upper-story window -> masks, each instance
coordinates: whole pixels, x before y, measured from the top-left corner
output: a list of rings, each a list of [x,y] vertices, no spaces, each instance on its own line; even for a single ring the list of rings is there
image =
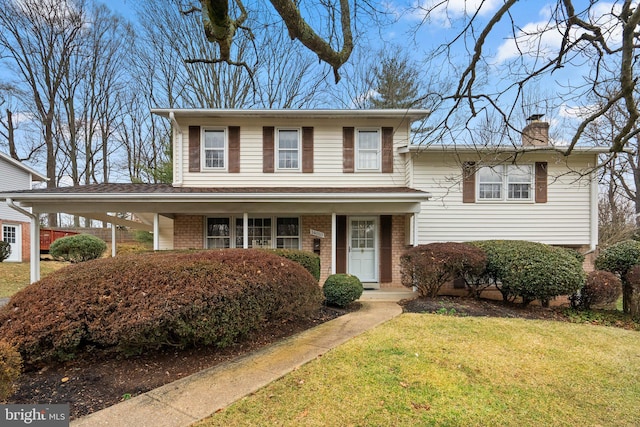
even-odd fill
[[[481,167],[478,171],[478,200],[492,201],[493,200],[532,200],[533,174],[533,169],[531,165],[498,165],[494,166]]]
[[[356,170],[361,171],[379,171],[381,162],[381,138],[379,129],[358,129],[356,133]]]
[[[300,156],[301,152],[300,147],[300,133],[298,129],[278,129],[276,134],[277,168],[281,170],[299,170],[300,166]]]
[[[204,153],[204,169],[226,170],[226,154],[227,150],[226,133],[225,129],[204,129],[204,142],[203,147]]]

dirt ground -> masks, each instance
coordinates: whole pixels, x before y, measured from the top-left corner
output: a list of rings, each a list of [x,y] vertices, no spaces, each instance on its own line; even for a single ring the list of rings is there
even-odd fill
[[[82,358],[62,364],[23,374],[19,380],[17,390],[8,403],[70,403],[71,417],[76,418],[96,411],[194,373],[252,352],[277,341],[359,308],[359,303],[355,303],[347,309],[323,308],[314,318],[307,321],[286,324],[276,330],[267,331],[224,349],[208,347],[181,351],[167,350],[132,358],[103,360],[96,356]],[[564,320],[562,314],[556,310],[532,306],[525,308],[489,300],[478,300],[456,297],[440,297],[433,299],[414,299],[400,302],[405,312],[421,312],[455,315],[511,317]]]

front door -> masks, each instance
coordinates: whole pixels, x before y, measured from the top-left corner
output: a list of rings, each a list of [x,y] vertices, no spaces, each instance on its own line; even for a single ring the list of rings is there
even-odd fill
[[[10,244],[11,252],[9,256],[5,261],[12,262],[22,262],[22,246],[21,225],[15,225],[3,224],[2,229],[2,239]]]
[[[377,252],[377,222],[375,217],[351,217],[349,223],[349,239],[348,243],[349,247],[348,266],[348,270],[349,274],[355,275],[363,282],[378,283]]]

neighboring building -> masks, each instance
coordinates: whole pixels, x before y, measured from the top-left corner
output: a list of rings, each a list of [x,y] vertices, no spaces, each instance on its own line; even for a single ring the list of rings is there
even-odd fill
[[[2,203],[0,206],[0,227],[2,231],[2,240],[10,243],[11,249],[11,253],[9,257],[5,262],[29,262],[30,256],[30,217],[19,212]],[[31,190],[33,182],[41,182],[46,181],[46,177],[12,158],[8,155],[0,152],[0,192],[19,190]]]
[[[525,239],[589,250],[597,245],[597,186],[591,170],[602,150],[578,148],[566,159],[545,140],[548,125],[535,121],[529,126],[543,133],[531,134],[534,145],[486,148],[442,146],[422,147],[411,143],[411,124],[428,116],[427,110],[239,110],[161,109],[152,111],[171,120],[173,126],[174,184],[106,184],[1,194],[40,212],[64,212],[124,224],[106,212],[135,212],[148,230],[154,231],[155,249],[271,247],[296,248],[318,252],[322,263],[321,282],[331,273],[345,272],[357,275],[370,288],[400,286],[399,256],[411,245],[439,241],[461,241],[492,238]]]

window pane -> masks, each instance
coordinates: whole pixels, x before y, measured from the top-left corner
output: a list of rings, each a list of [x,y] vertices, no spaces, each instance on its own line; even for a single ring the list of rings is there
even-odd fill
[[[248,222],[249,242],[249,248],[260,247],[271,247],[271,239],[272,235],[271,226],[271,218],[249,218]]]
[[[276,230],[277,232],[276,248],[293,249],[300,249],[299,226],[299,218],[277,218]]]
[[[380,139],[378,131],[373,131],[359,130],[357,140],[357,169],[364,170],[378,170],[380,162]]]
[[[206,130],[204,133],[204,167],[207,168],[223,169],[225,166],[225,134],[224,130]]]
[[[205,148],[224,148],[224,131],[220,130],[214,131],[205,131]]]
[[[531,166],[508,166],[508,182],[513,183],[530,183],[532,180]]]
[[[496,166],[492,167],[484,167],[480,168],[479,173],[479,179],[481,183],[485,183],[489,182],[494,183],[501,183],[503,178],[502,179],[503,167],[501,166]]]
[[[379,142],[378,133],[377,131],[359,131],[358,138],[358,148],[361,150],[378,150],[378,146]]]
[[[207,248],[211,249],[218,248],[230,248],[230,223],[229,218],[207,218]]]
[[[531,195],[532,172],[532,168],[530,165],[518,166],[513,165],[507,167],[508,197],[510,199],[517,199],[526,200],[530,199]]]
[[[207,168],[224,168],[224,150],[205,150],[206,160],[205,158]]]
[[[298,130],[278,130],[278,169],[299,169],[299,145]]]

